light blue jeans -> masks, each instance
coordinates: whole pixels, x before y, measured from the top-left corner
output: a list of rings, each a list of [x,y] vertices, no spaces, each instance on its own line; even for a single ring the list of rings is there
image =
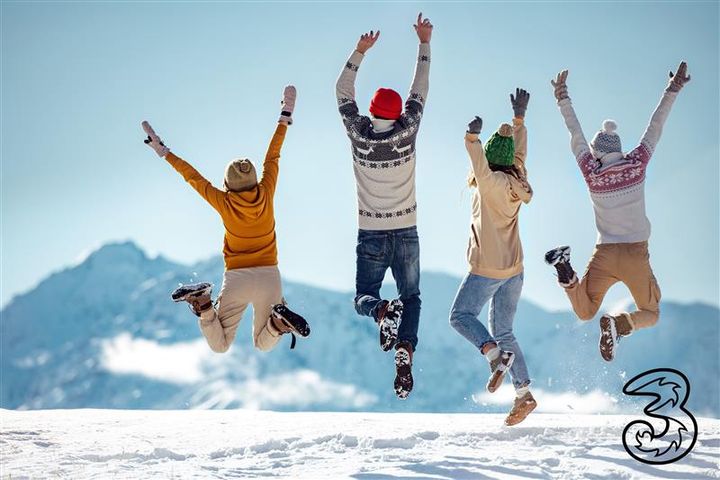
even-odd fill
[[[450,315],[450,325],[481,351],[484,346],[489,343],[496,343],[503,350],[512,352],[516,355],[510,371],[515,389],[531,384],[524,356],[516,339],[513,332],[513,322],[523,285],[524,274],[522,273],[507,279],[493,279],[468,273],[461,284],[454,301]],[[490,300],[489,311],[489,331],[478,318],[483,306]]]

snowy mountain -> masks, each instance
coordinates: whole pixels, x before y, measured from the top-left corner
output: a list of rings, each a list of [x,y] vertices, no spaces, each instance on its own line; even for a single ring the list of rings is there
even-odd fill
[[[82,263],[51,275],[34,289],[13,299],[2,312],[0,327],[2,355],[0,391],[0,407],[15,409],[66,408],[259,408],[281,410],[347,410],[427,412],[505,411],[511,394],[509,382],[493,397],[482,393],[488,369],[476,350],[448,326],[447,314],[460,279],[448,275],[425,272],[422,278],[423,304],[418,351],[415,358],[416,388],[406,403],[394,397],[392,354],[380,352],[375,325],[369,319],[357,316],[352,306],[352,293],[326,290],[291,282],[285,283],[285,296],[311,323],[314,332],[291,352],[288,338],[269,355],[254,350],[250,342],[250,311],[242,323],[235,344],[227,354],[215,354],[205,345],[194,318],[185,305],[172,304],[168,293],[180,282],[211,280],[219,287],[223,269],[220,257],[187,267],[159,257],[150,258],[132,242],[109,244],[89,255]],[[720,311],[711,305],[663,303],[659,327],[637,333],[623,341],[616,361],[607,365],[597,355],[597,322],[581,323],[569,312],[549,312],[523,300],[516,315],[517,335],[525,351],[536,389],[544,399],[541,411],[618,412],[631,408],[620,392],[625,379],[651,367],[673,367],[687,373],[692,383],[689,407],[699,415],[720,416],[718,355]]]
[[[342,479],[482,479],[505,480],[540,479],[577,480],[718,479],[720,420],[698,417],[698,439],[691,453],[677,462],[665,465],[648,465],[635,461],[622,449],[622,428],[637,417],[617,415],[566,415],[534,414],[517,427],[503,428],[501,415],[487,414],[290,413],[286,412],[214,411],[57,410],[28,412],[4,411],[0,447],[3,454],[0,476],[10,479],[64,478],[81,479],[218,479],[241,478]]]

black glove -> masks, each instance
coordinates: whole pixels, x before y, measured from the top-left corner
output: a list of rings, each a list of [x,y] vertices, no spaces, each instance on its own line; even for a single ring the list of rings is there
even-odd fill
[[[511,102],[515,117],[524,118],[526,110],[529,102],[530,95],[525,89],[516,88],[515,95],[511,94],[510,95]]]
[[[479,116],[475,116],[475,117],[468,125],[468,127],[467,132],[473,134],[480,134],[480,133],[482,129],[482,120]]]

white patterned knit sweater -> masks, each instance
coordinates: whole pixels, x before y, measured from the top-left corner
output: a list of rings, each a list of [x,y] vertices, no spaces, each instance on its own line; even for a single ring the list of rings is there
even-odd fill
[[[429,86],[430,44],[420,44],[414,78],[405,106],[405,111],[389,131],[375,132],[370,117],[360,115],[355,99],[355,80],[359,66],[365,56],[354,50],[344,67],[336,84],[336,93],[340,113],[351,142],[358,201],[359,228],[365,230],[389,230],[416,226],[415,165],[415,144]]]
[[[646,214],[644,188],[647,167],[662,132],[663,127],[677,94],[673,92],[666,91],[652,116],[648,126],[638,146],[624,156],[619,162],[604,167],[591,153],[569,98],[557,102],[571,136],[571,148],[588,186],[594,210],[599,244],[640,242],[649,240],[651,226]]]

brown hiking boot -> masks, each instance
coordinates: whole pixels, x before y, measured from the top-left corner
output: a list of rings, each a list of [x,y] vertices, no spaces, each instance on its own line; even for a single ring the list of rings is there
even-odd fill
[[[407,398],[412,390],[414,383],[412,373],[412,368],[413,348],[411,342],[401,341],[396,346],[395,362],[396,370],[396,377],[394,381],[394,387],[397,397],[403,400]]]
[[[630,335],[633,329],[632,323],[629,314],[623,313],[616,316],[612,316],[608,314],[603,315],[600,320],[600,331],[599,348],[601,355],[604,360],[609,362],[613,360],[619,343],[622,337]]]
[[[511,367],[514,361],[514,353],[509,351],[501,351],[498,357],[490,362],[491,375],[487,383],[487,390],[491,393],[495,392],[502,384],[506,374]]]
[[[174,302],[179,302],[186,301],[195,315],[199,317],[204,312],[212,308],[213,306],[211,298],[212,288],[212,284],[204,282],[194,284],[182,285],[172,292],[171,297]]]
[[[529,391],[521,397],[517,397],[514,401],[514,405],[505,420],[505,425],[512,426],[521,422],[537,407],[537,403],[531,393]]]

